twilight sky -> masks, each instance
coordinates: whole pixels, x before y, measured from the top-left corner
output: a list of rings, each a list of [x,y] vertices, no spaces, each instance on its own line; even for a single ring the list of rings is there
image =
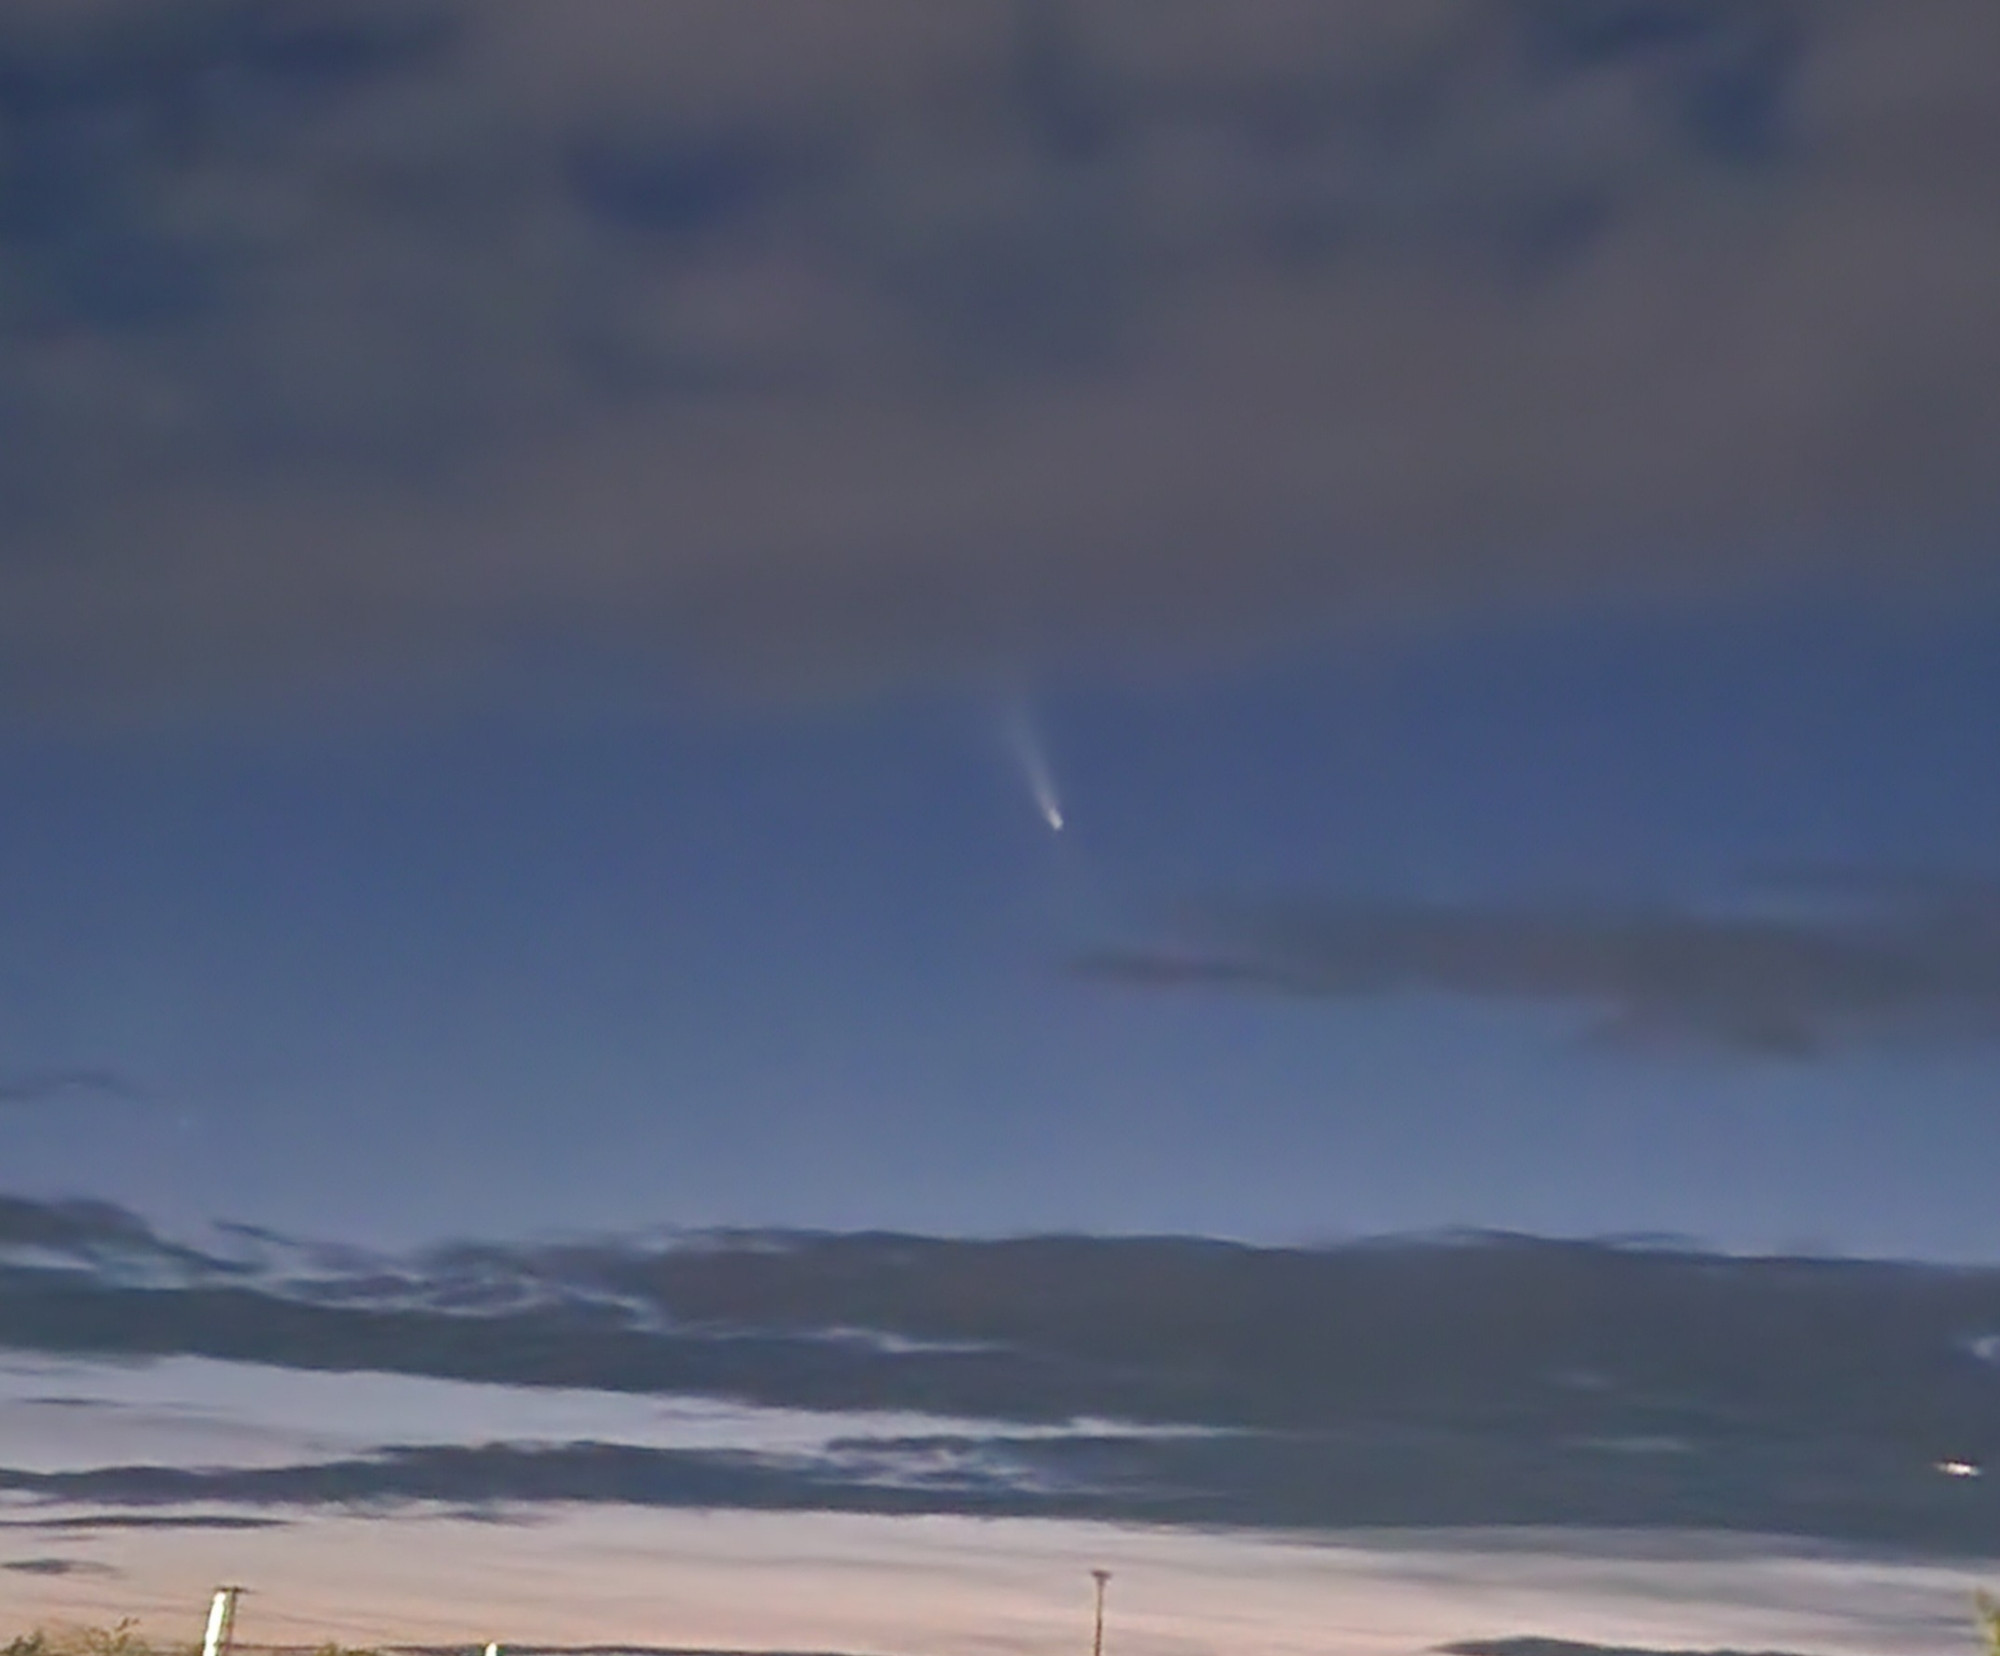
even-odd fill
[[[386,1247],[446,1235],[743,1223],[965,1232],[1172,1230],[1287,1241],[1463,1225],[1991,1260],[2000,1250],[2000,555],[2000,209],[2000,13],[1984,0],[755,0],[37,0],[0,23],[0,1189],[111,1197],[172,1225],[223,1216]],[[1022,732],[1061,787],[1067,831],[1037,818]]]

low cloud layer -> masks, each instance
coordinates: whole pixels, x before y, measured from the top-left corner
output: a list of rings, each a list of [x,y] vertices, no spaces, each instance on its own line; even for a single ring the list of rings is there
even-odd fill
[[[284,1510],[439,1507],[507,1519],[573,1504],[671,1509],[1009,1517],[1289,1530],[1440,1529],[1529,1526],[1730,1531],[1945,1549],[1991,1546],[2000,1509],[1985,1492],[1956,1490],[1927,1466],[1830,1443],[1758,1444],[1650,1455],[1488,1431],[1385,1431],[1364,1427],[1336,1434],[1267,1434],[1212,1441],[1065,1438],[1024,1444],[1003,1438],[908,1444],[853,1443],[839,1459],[655,1450],[605,1443],[398,1447],[373,1456],[254,1469],[130,1465],[52,1474],[0,1470],[0,1493],[39,1502],[149,1508],[213,1505]]]
[[[1335,7],[1257,0],[1156,6],[1131,0],[805,1],[99,0],[12,8],[0,27],[0,709],[28,719],[324,690],[390,695],[518,675],[807,687],[889,673],[979,671],[1004,658],[1176,660],[1274,637],[1591,605],[1836,590],[1936,592],[1991,573],[2000,332],[1986,274],[2000,264],[1989,182],[2000,159],[2000,16],[1980,0],[1399,0]]]
[[[951,1241],[902,1236],[722,1235],[539,1248],[467,1246],[409,1258],[196,1249],[162,1240],[129,1214],[15,1202],[0,1212],[0,1346],[30,1357],[14,1389],[35,1410],[63,1408],[65,1368],[177,1356],[223,1360],[180,1370],[188,1385],[255,1370],[264,1396],[285,1375],[389,1374],[478,1383],[486,1402],[446,1417],[406,1411],[358,1446],[277,1432],[235,1457],[181,1434],[135,1454],[147,1417],[71,1375],[78,1415],[56,1460],[39,1447],[0,1461],[0,1490],[23,1502],[173,1517],[211,1510],[428,1504],[525,1511],[550,1504],[1040,1516],[1290,1529],[1504,1524],[1716,1528],[1975,1551],[2000,1545],[2000,1482],[1947,1475],[1941,1462],[1999,1467],[2000,1272],[1798,1259],[1730,1259],[1684,1249],[1473,1237],[1317,1249],[1260,1249],[1191,1239]],[[818,1412],[823,1431],[772,1438],[769,1415],[741,1414],[737,1437],[668,1440],[619,1399],[696,1398]],[[169,1423],[200,1400],[167,1407],[159,1393],[147,1408]],[[495,1414],[491,1389],[508,1387],[523,1406]],[[313,1417],[298,1397],[270,1420]]]
[[[2000,1038],[2000,888],[1972,881],[1814,879],[1796,883],[1786,906],[1723,912],[1671,907],[1557,903],[1502,906],[1387,900],[1314,900],[1206,908],[1191,915],[1174,944],[1098,950],[1075,963],[1084,976],[1134,988],[1187,991],[1205,988],[1342,1000],[1415,993],[1577,1008],[1593,1019],[1595,1035],[1622,1043],[1691,1040],[1750,1055],[1806,1059],[1837,1040],[1858,1035],[1957,1040]]]

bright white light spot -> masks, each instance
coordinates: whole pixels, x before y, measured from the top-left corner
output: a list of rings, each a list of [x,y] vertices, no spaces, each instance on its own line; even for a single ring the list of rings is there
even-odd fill
[[[1936,1469],[1945,1475],[1958,1478],[1975,1478],[1982,1475],[1983,1468],[1974,1463],[1960,1460],[1945,1460],[1937,1463]]]

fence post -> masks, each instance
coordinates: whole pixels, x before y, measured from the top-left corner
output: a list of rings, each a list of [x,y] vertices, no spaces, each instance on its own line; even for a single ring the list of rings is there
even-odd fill
[[[236,1586],[223,1586],[215,1591],[211,1604],[203,1645],[203,1656],[228,1656],[232,1646],[236,1606],[243,1589]]]

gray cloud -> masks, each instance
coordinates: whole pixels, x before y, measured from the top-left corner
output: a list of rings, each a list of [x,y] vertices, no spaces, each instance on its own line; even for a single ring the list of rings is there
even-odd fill
[[[1488,906],[1402,901],[1331,900],[1205,907],[1190,916],[1178,943],[1097,951],[1075,962],[1082,975],[1139,988],[1215,988],[1339,999],[1406,993],[1576,1006],[1598,1016],[1602,1036],[1621,1041],[1691,1038],[1748,1054],[1807,1058],[1832,1040],[1857,1034],[1955,1038],[2000,1036],[2000,889],[1981,883],[1909,877],[1884,881],[1819,876],[1789,883],[1784,903],[1732,912],[1577,904]]]
[[[1286,1529],[1443,1528],[1503,1525],[1706,1529],[1902,1545],[1942,1551],[1990,1546],[2000,1519],[1995,1496],[1948,1481],[1927,1464],[1891,1446],[1741,1433],[1636,1467],[1632,1457],[1496,1426],[1463,1430],[1361,1421],[1339,1432],[1261,1433],[1206,1440],[1078,1436],[1028,1442],[1000,1437],[850,1446],[843,1457],[777,1456],[585,1442],[555,1445],[406,1446],[363,1457],[244,1470],[133,1464],[45,1474],[0,1468],[0,1489],[34,1500],[109,1503],[146,1510],[209,1502],[251,1508],[388,1507],[441,1504],[501,1521],[532,1516],[538,1506],[589,1503],[667,1508],[1016,1516]]]
[[[129,1530],[184,1529],[229,1531],[280,1528],[288,1526],[288,1519],[230,1514],[177,1513],[165,1514],[116,1511],[63,1516],[0,1519],[0,1529],[28,1529],[63,1534]]]
[[[804,4],[804,0],[480,0],[479,5],[102,0],[14,9],[0,29],[0,437],[0,705],[23,717],[291,688],[378,693],[580,669],[796,687],[1035,655],[1164,660],[1267,638],[1598,604],[1853,588],[1923,591],[1990,572],[2000,333],[1984,274],[2000,264],[1988,182],[2000,157],[2000,19],[1983,0],[1391,0],[1339,8],[1260,0]]]
[[[80,1237],[0,1261],[0,1348],[121,1360],[183,1353],[282,1369],[422,1374],[502,1385],[729,1398],[840,1412],[906,1409],[961,1422],[935,1434],[886,1436],[870,1422],[797,1451],[661,1447],[611,1441],[387,1442],[366,1452],[273,1465],[104,1464],[58,1471],[0,1467],[0,1488],[30,1502],[9,1524],[61,1518],[86,1531],[125,1520],[210,1522],[203,1509],[419,1502],[526,1511],[543,1502],[886,1512],[967,1512],[1280,1527],[1499,1524],[1723,1528],[1984,1551],[2000,1537],[2000,1484],[1943,1476],[1940,1459],[2000,1460],[1994,1398],[2000,1271],[1828,1260],[1726,1258],[1691,1249],[1471,1236],[1314,1249],[1254,1248],[1188,1238],[955,1241],[906,1236],[756,1234],[522,1248],[493,1245],[352,1266],[347,1282],[247,1272],[158,1239],[136,1219],[53,1208],[38,1226],[18,1201],[13,1234]],[[539,1295],[466,1301],[459,1290],[472,1269],[535,1282]],[[644,1308],[614,1320],[613,1298]]]
[[[138,1506],[212,1502],[258,1506],[430,1502],[465,1504],[599,1502],[657,1506],[776,1510],[838,1510],[901,1513],[965,1511],[995,1515],[1086,1513],[1104,1504],[1085,1492],[1064,1496],[1017,1487],[1004,1469],[982,1474],[973,1467],[972,1445],[962,1445],[960,1476],[919,1481],[870,1476],[874,1468],[724,1451],[645,1449],[613,1444],[584,1443],[554,1447],[506,1445],[405,1447],[351,1460],[240,1470],[137,1466],[42,1474],[0,1470],[0,1489],[56,1500],[116,1501]]]
[[[60,1102],[65,1100],[100,1099],[136,1101],[144,1095],[126,1078],[114,1070],[92,1067],[77,1067],[29,1071],[12,1074],[0,1073],[0,1107]]]
[[[0,1245],[8,1244],[81,1250],[100,1244],[129,1244],[151,1248],[166,1247],[138,1217],[112,1204],[80,1199],[61,1202],[45,1202],[27,1198],[0,1196]]]
[[[116,1577],[120,1572],[115,1569],[97,1562],[55,1557],[39,1557],[0,1563],[0,1569],[15,1574],[45,1577],[64,1577],[78,1575],[106,1578]]]
[[[1831,1430],[1852,1427],[1882,1384],[1913,1387],[1906,1420],[1972,1454],[2000,1444],[1985,1410],[1994,1380],[1986,1352],[2000,1323],[2000,1273],[1791,1260],[1720,1261],[1683,1245],[1640,1248],[1477,1237],[1318,1249],[1262,1249],[1191,1238],[1105,1239],[1054,1236],[974,1243],[895,1235],[713,1234],[667,1244],[617,1240],[539,1248],[496,1246],[352,1263],[346,1276],[251,1271],[165,1239],[112,1208],[79,1237],[76,1210],[12,1200],[23,1257],[0,1262],[0,1347],[112,1357],[199,1355],[284,1367],[415,1374],[517,1385],[686,1394],[836,1411],[898,1409],[1023,1424],[1114,1419],[1200,1427],[1328,1429],[1362,1413],[1489,1407],[1617,1437],[1665,1431],[1647,1399],[1728,1393],[1717,1418],[1765,1418]],[[1631,1386],[1576,1390],[1562,1375],[1627,1375]],[[1824,1349],[1845,1350],[1839,1385],[1822,1374]],[[491,1292],[508,1275],[535,1292]]]

